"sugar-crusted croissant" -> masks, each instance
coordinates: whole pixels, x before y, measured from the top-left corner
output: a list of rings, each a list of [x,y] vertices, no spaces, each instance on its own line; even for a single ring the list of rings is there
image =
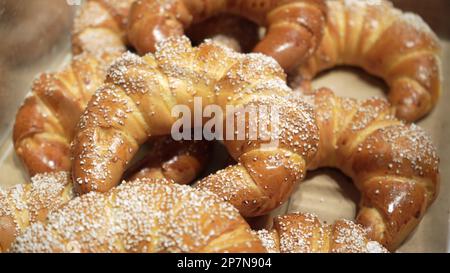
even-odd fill
[[[46,220],[48,213],[56,210],[74,198],[73,184],[69,172],[58,172],[50,174],[38,174],[31,179],[31,183],[17,185],[7,190],[0,189],[0,252],[4,252],[8,250],[10,246],[17,236],[33,223]]]
[[[31,178],[31,183],[18,185],[6,190],[0,189],[0,252],[6,251],[17,236],[33,223],[45,221],[48,214],[55,211],[75,197],[72,180],[69,172],[60,171],[51,173],[40,173]],[[193,182],[203,170],[206,165],[206,161],[210,152],[211,145],[204,141],[175,141],[168,137],[161,137],[150,141],[151,146],[147,152],[147,156],[132,166],[125,175],[127,181],[135,181],[141,179],[167,179],[179,184],[188,184]]]
[[[253,234],[245,221],[239,214],[236,209],[213,194],[193,189],[191,187],[173,184],[165,180],[141,180],[131,183],[123,184],[106,194],[96,193],[91,193],[75,199],[59,210],[49,215],[47,222],[34,224],[19,236],[11,248],[11,252],[169,252],[264,252],[265,250],[258,237]]]
[[[128,16],[131,5],[137,0],[125,0],[121,1],[113,0],[87,0],[81,7],[75,19],[72,37],[72,44],[74,56],[83,52],[87,52],[102,60],[110,52],[125,51],[125,47],[128,43],[126,30],[128,23]],[[200,42],[207,38],[216,38],[232,45],[233,49],[249,51],[256,43],[258,39],[258,29],[252,23],[237,16],[227,15],[221,15],[192,26],[192,28],[187,29],[188,36],[195,42]],[[168,5],[170,1],[165,1]]]
[[[31,95],[27,97],[17,114],[13,134],[13,140],[16,153],[24,164],[30,176],[40,173],[62,171],[69,171],[71,167],[70,152],[70,143],[73,137],[73,131],[81,115],[92,95],[103,83],[107,67],[113,59],[118,57],[126,51],[124,27],[131,1],[91,0],[83,4],[75,20],[73,36],[73,50],[74,56],[72,62],[61,71],[54,73],[44,73],[34,82]],[[177,146],[184,146],[184,156],[172,161],[170,170],[165,170],[166,178],[173,178],[178,182],[189,183],[200,172],[203,166],[197,165],[204,162],[204,155],[199,153],[191,154],[200,157],[195,158],[187,153],[189,149],[206,150],[207,143],[199,143],[195,144],[186,142]],[[162,163],[169,169],[168,162],[155,162],[157,157],[153,156],[150,163],[154,171],[159,171]],[[174,169],[182,167],[191,168],[192,172],[175,174]],[[162,155],[170,153],[167,147],[159,146],[159,151],[152,151]]]
[[[351,178],[361,193],[360,210],[357,217],[357,221],[368,229],[371,238],[384,244],[391,250],[396,249],[420,221],[429,205],[435,200],[439,191],[439,157],[430,137],[424,130],[414,124],[407,125],[395,118],[394,111],[386,101],[376,98],[360,101],[337,97],[330,90],[322,89],[317,91],[312,100],[315,106],[321,139],[317,155],[307,169],[313,169],[326,166],[338,168]]]
[[[34,82],[31,95],[27,97],[17,113],[13,131],[13,140],[16,153],[24,164],[30,176],[39,173],[63,170],[70,170],[70,144],[76,124],[91,96],[102,83],[105,76],[104,65],[96,58],[86,53],[73,58],[72,62],[62,71],[55,73],[43,74]]]
[[[266,84],[269,93],[269,84],[264,83],[268,78],[272,84],[278,83],[280,94],[287,94],[289,90],[284,82],[285,74],[274,60],[259,54],[242,55],[211,42],[204,43],[198,48],[192,48],[187,37],[173,37],[162,43],[156,55],[149,54],[142,58],[130,53],[126,54],[111,66],[105,85],[94,95],[80,121],[77,135],[74,139],[73,152],[73,171],[78,190],[82,192],[108,190],[118,183],[125,167],[136,152],[139,145],[144,143],[149,136],[168,135],[176,118],[171,116],[171,109],[173,105],[184,104],[193,107],[193,96],[202,96],[207,103],[219,102],[223,107],[228,101],[228,97],[239,90],[240,85],[220,87],[235,81],[245,86],[253,82],[258,83],[261,91]],[[255,69],[240,81],[236,79],[244,69]],[[237,103],[242,94],[237,93],[233,102]],[[225,90],[219,96],[218,88]]]
[[[83,4],[75,20],[73,36],[73,50],[74,56],[72,62],[61,71],[54,73],[43,73],[33,84],[32,91],[18,111],[13,133],[13,140],[16,152],[24,164],[30,176],[39,173],[66,170],[70,170],[69,146],[76,123],[92,95],[103,82],[106,68],[114,58],[119,57],[126,49],[123,39],[124,29],[122,22],[127,16],[127,12],[132,1],[129,1],[128,9],[122,8],[126,1],[92,0]]]
[[[384,0],[376,1],[361,1],[329,0],[327,3],[329,12],[323,38],[319,48],[308,61],[300,65],[299,74],[304,79],[309,80],[322,71],[338,65],[352,65],[361,67],[368,72],[385,80],[389,87],[389,100],[397,109],[397,116],[406,121],[415,121],[427,114],[435,106],[440,94],[441,86],[440,48],[439,39],[422,19],[413,13],[403,12],[393,7],[392,3]]]
[[[333,166],[341,169],[350,176],[363,194],[359,222],[370,229],[372,237],[391,247],[401,242],[422,217],[427,207],[436,197],[438,180],[438,160],[434,146],[426,133],[415,125],[406,125],[395,119],[388,103],[380,98],[359,102],[337,98],[332,92],[322,92],[314,98],[325,105],[316,108],[318,119],[313,107],[302,98],[293,96],[285,81],[286,77],[281,67],[272,59],[260,54],[239,54],[208,41],[194,49],[186,37],[173,37],[162,43],[155,55],[149,54],[142,58],[131,54],[126,54],[111,66],[105,85],[94,95],[81,119],[72,147],[73,161],[73,174],[76,190],[82,193],[93,191],[106,191],[117,185],[128,163],[139,147],[150,136],[170,134],[172,126],[178,118],[171,116],[171,109],[176,105],[186,105],[193,110],[193,97],[202,97],[204,107],[215,103],[222,109],[230,106],[277,108],[279,120],[273,125],[267,116],[260,116],[256,122],[278,127],[271,139],[279,141],[277,146],[265,147],[270,141],[259,138],[250,140],[247,133],[243,140],[236,140],[236,130],[233,140],[225,140],[225,145],[230,153],[239,163],[201,181],[198,187],[214,192],[237,207],[243,216],[253,216],[265,214],[287,200],[297,182],[303,178],[307,170],[323,166]]]
[[[267,251],[271,253],[367,253],[387,253],[386,249],[376,241],[370,241],[363,227],[348,220],[339,220],[331,225],[323,224],[316,215],[308,213],[293,213],[287,215],[279,216],[274,218],[273,228],[270,230],[262,229],[264,230],[253,231],[258,235]]]
[[[366,228],[371,239],[380,242],[391,250],[396,249],[419,223],[427,208],[436,198],[439,188],[439,159],[432,141],[426,132],[414,124],[406,125],[395,118],[394,111],[387,101],[377,98],[360,101],[348,98],[337,97],[329,89],[320,89],[311,96],[304,97],[315,109],[315,123],[318,127],[319,139],[317,150],[312,159],[307,162],[306,169],[311,170],[323,167],[333,167],[339,169],[352,179],[361,194],[360,209],[356,220]],[[210,190],[230,201],[245,215],[263,214],[266,210],[261,210],[261,204],[266,204],[268,198],[272,202],[283,202],[287,196],[277,188],[269,186],[275,181],[265,178],[268,174],[263,175],[263,178],[255,179],[261,172],[250,165],[245,172],[242,167],[225,169],[199,182],[198,187]],[[244,158],[241,154],[241,165],[252,161],[259,162],[261,157]],[[249,177],[247,171],[253,176]],[[276,162],[271,163],[276,166]]]
[[[255,47],[255,51],[274,57],[285,69],[290,70],[311,55],[320,42],[326,17],[326,6],[323,0],[288,0],[282,1],[252,0],[248,1],[212,0],[204,1],[192,0],[161,1],[157,0],[139,0],[134,3],[131,9],[128,30],[128,37],[130,42],[140,54],[154,52],[156,43],[161,41],[171,36],[179,36],[183,34],[185,29],[195,23],[200,22],[212,16],[222,13],[232,13],[249,19],[268,29],[267,34]]]

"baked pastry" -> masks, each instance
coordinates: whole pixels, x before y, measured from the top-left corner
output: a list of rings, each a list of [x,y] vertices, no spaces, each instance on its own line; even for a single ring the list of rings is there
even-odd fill
[[[14,126],[13,140],[16,153],[24,164],[30,177],[39,173],[65,171],[70,171],[70,144],[73,137],[73,131],[81,115],[92,95],[103,83],[107,68],[110,62],[125,52],[127,43],[125,30],[129,9],[133,1],[89,0],[82,5],[75,19],[72,37],[73,61],[61,71],[54,73],[44,73],[34,82],[31,95],[27,97],[17,114]],[[204,166],[198,164],[205,163],[206,156],[203,152],[208,150],[206,142],[189,143],[185,142],[176,144],[167,139],[162,141],[169,142],[182,150],[184,155],[168,162],[171,155],[175,156],[175,151],[169,147],[156,144],[157,148],[146,162],[150,164],[147,168],[140,162],[139,166],[141,170],[134,168],[135,172],[141,171],[140,175],[145,175],[146,171],[161,171],[160,165],[164,164],[166,178],[173,179],[177,182],[190,183],[197,176]],[[198,28],[193,29],[189,32],[198,39],[210,37],[216,42],[236,46],[235,51],[240,49],[238,39],[245,35],[251,38],[256,30],[247,23],[246,28],[241,31],[234,31],[230,29],[243,20],[238,18],[221,16],[210,20],[202,31]],[[182,172],[174,173],[177,168],[190,169],[190,173]],[[166,159],[157,159],[156,153]],[[250,40],[243,44],[247,47]],[[215,36],[223,32],[219,38]]]
[[[47,217],[48,213],[55,211],[74,198],[73,184],[69,172],[60,172],[49,174],[38,174],[31,179],[31,183],[17,185],[7,190],[0,189],[0,252],[6,252],[9,248],[17,236],[33,223],[44,221]]]
[[[104,53],[122,51],[129,44],[126,31],[131,4],[137,0],[126,0],[122,1],[108,0],[87,0],[81,7],[75,19],[74,27],[72,37],[73,52],[75,56],[83,52],[87,52],[101,59],[104,59]],[[229,45],[237,51],[245,50],[248,51],[255,45],[258,40],[258,28],[252,23],[240,17],[231,15],[220,15],[208,19],[198,24],[194,24],[187,30],[188,36],[196,43],[200,43],[207,38],[211,38]]]
[[[102,83],[105,76],[105,66],[96,58],[86,53],[73,58],[72,63],[60,72],[42,74],[33,84],[32,91],[20,108],[16,116],[13,132],[13,140],[16,153],[24,164],[30,176],[40,173],[65,170],[70,170],[70,144],[76,124],[91,96]]]
[[[319,133],[319,141],[314,156],[306,163],[306,169],[313,170],[322,167],[337,167],[353,180],[361,195],[360,209],[356,220],[366,228],[371,239],[380,242],[391,250],[396,249],[420,221],[429,205],[436,199],[439,187],[439,161],[436,150],[428,134],[415,124],[407,125],[395,118],[394,111],[387,101],[377,98],[359,101],[353,99],[337,97],[329,89],[320,89],[311,96],[302,97],[315,108],[315,118]],[[263,214],[267,210],[260,204],[266,204],[268,198],[272,202],[284,202],[286,195],[276,187],[269,187],[273,181],[265,179],[266,175],[261,179],[255,179],[261,171],[252,166],[243,168],[246,163],[241,155],[242,164],[239,168],[233,167],[206,178],[198,183],[198,187],[210,190],[230,201],[245,215]],[[254,173],[250,178],[247,172]],[[256,157],[256,162],[260,161],[260,157]],[[238,181],[235,177],[242,177]]]
[[[395,112],[385,100],[377,98],[360,101],[337,97],[329,89],[320,89],[314,94],[312,99],[317,115],[317,123],[319,128],[321,139],[317,155],[307,168],[312,170],[321,167],[336,167],[342,171],[351,178],[361,193],[360,210],[357,217],[357,221],[368,229],[370,238],[381,242],[391,250],[396,249],[419,223],[425,212],[438,195],[440,178],[439,173],[439,159],[436,149],[428,133],[415,124],[405,124],[395,118]]]
[[[291,214],[280,216],[274,218],[273,227],[271,230],[262,230],[254,231],[259,237],[267,251],[271,253],[370,253],[387,253],[387,251],[382,245],[375,241],[370,241],[363,227],[348,220],[339,220],[331,225],[323,224],[316,215],[309,213],[291,213]]]
[[[263,75],[275,81],[279,80],[280,84],[286,86],[283,81],[284,73],[275,61],[260,54],[242,55],[211,42],[204,43],[198,48],[192,48],[187,37],[173,37],[162,43],[156,55],[149,54],[141,58],[131,53],[126,54],[111,66],[104,86],[94,95],[80,121],[77,134],[74,139],[73,152],[74,161],[73,168],[74,178],[78,179],[77,188],[79,192],[100,191],[107,191],[119,182],[125,168],[140,146],[151,136],[168,135],[176,118],[171,116],[171,106],[178,104],[194,105],[191,98],[195,95],[202,95],[207,102],[213,102],[223,97],[211,96],[214,92],[214,87],[218,82],[230,70],[236,73],[240,72],[239,64],[259,65],[258,70],[253,71],[254,79],[259,81]],[[191,88],[184,88],[183,82],[189,82]],[[238,89],[230,87],[228,93]],[[215,68],[207,71],[208,65]],[[279,92],[290,90],[286,87]],[[110,143],[117,143],[112,148]]]
[[[11,248],[11,252],[169,252],[261,252],[265,251],[259,239],[251,231],[249,227],[237,210],[211,193],[199,191],[187,186],[176,185],[165,180],[140,180],[132,183],[125,183],[114,189],[107,194],[91,193],[75,199],[56,212],[50,214],[46,223],[35,223],[18,237]]]
[[[368,72],[385,80],[389,88],[389,100],[396,109],[397,117],[409,122],[416,121],[430,112],[437,102],[441,91],[442,70],[440,66],[440,52],[441,48],[437,37],[425,22],[417,15],[394,8],[391,2],[383,0],[377,1],[361,1],[329,0],[327,3],[329,12],[323,38],[319,48],[310,59],[301,65],[298,73],[303,80],[310,80],[320,72],[338,65],[351,65],[360,67]]]
[[[128,39],[141,55],[146,53],[155,51],[157,43],[171,36],[183,36],[184,30],[194,24],[221,13],[229,13],[241,16],[255,22],[261,26],[267,27],[267,34],[256,46],[254,50],[273,57],[287,70],[292,69],[312,54],[320,42],[326,17],[326,6],[323,0],[255,1],[246,1],[210,0],[206,1],[190,0],[162,1],[154,0],[139,0],[134,3],[130,12],[128,31]]]
[[[306,169],[311,170],[323,167],[337,167],[353,180],[361,195],[360,209],[356,221],[368,229],[370,238],[380,242],[391,250],[396,249],[417,225],[428,207],[437,197],[439,186],[439,160],[434,146],[428,134],[416,125],[406,125],[395,118],[394,110],[385,100],[376,98],[361,101],[337,97],[329,89],[320,89],[311,96],[304,97],[315,109],[315,118],[319,133],[319,141],[314,156],[306,163]],[[260,170],[248,163],[252,158],[245,158],[241,155],[241,165],[224,170],[199,182],[198,187],[210,190],[230,201],[246,216],[260,215],[267,212],[266,205],[268,199],[275,203],[285,201],[286,193],[271,185],[279,182],[266,179],[267,173],[259,179]],[[256,163],[262,158],[254,156]],[[247,173],[252,174],[250,178]]]
[[[305,177],[306,170],[324,166],[337,167],[352,178],[363,195],[358,221],[370,230],[370,237],[393,249],[402,241],[417,224],[437,194],[439,178],[438,171],[438,159],[435,148],[427,134],[415,125],[405,125],[394,117],[392,109],[384,99],[374,99],[358,102],[337,97],[331,92],[326,90],[313,97],[318,107],[307,103],[304,98],[294,96],[286,84],[284,71],[274,60],[261,54],[240,54],[208,41],[194,49],[186,37],[172,37],[161,43],[155,55],[149,54],[142,58],[128,53],[112,65],[103,88],[94,95],[80,121],[72,149],[73,160],[72,171],[77,192],[106,191],[117,185],[129,161],[149,136],[170,134],[172,125],[178,120],[171,115],[171,108],[176,105],[186,105],[194,111],[193,97],[202,97],[204,107],[215,103],[224,110],[228,106],[258,107],[265,109],[277,108],[278,124],[260,116],[257,122],[279,128],[268,140],[259,138],[249,139],[249,133],[241,140],[236,136],[239,132],[232,130],[234,138],[225,141],[226,148],[239,163],[201,181],[197,186],[214,192],[237,207],[244,217],[262,215],[277,207],[287,199],[298,181]],[[270,148],[263,144],[275,143],[279,144]],[[250,122],[246,120],[247,132]]]
[[[75,126],[84,109],[92,95],[103,82],[107,67],[111,61],[126,51],[123,24],[132,1],[129,1],[128,9],[123,8],[126,1],[92,0],[83,4],[75,20],[72,46],[74,56],[70,64],[60,71],[55,73],[45,73],[39,76],[33,84],[31,95],[27,97],[17,113],[13,131],[13,140],[16,153],[24,164],[30,176],[40,173],[70,170],[70,161],[69,148]]]
[[[17,236],[33,223],[45,221],[49,213],[55,211],[75,197],[72,180],[69,172],[60,171],[49,173],[41,173],[31,177],[31,183],[18,185],[6,190],[0,189],[0,252],[5,252]],[[211,146],[206,141],[175,141],[169,137],[159,137],[150,141],[150,146],[145,157],[132,165],[125,175],[125,179],[132,182],[145,179],[165,179],[180,184],[191,184],[203,170],[206,165]]]

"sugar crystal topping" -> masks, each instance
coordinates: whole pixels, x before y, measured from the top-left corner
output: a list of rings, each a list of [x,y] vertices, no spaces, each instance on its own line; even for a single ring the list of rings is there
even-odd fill
[[[73,193],[71,190],[71,181],[69,173],[65,172],[58,172],[60,173],[44,174],[39,174],[33,177],[30,184],[20,184],[5,190],[0,188],[0,216],[11,216],[16,226],[17,231],[18,233],[20,228],[26,227],[28,222],[35,222],[37,214],[40,210],[51,211],[55,210],[65,203],[73,197]],[[27,217],[27,220],[23,220],[23,216]]]
[[[254,231],[254,233],[258,236],[261,241],[261,242],[267,251],[267,252],[272,253],[276,253],[280,251],[277,248],[277,244],[275,240],[277,240],[273,237],[278,235],[276,234],[274,234],[269,231],[265,229],[261,229],[263,230]]]
[[[428,171],[437,172],[439,167],[439,158],[435,147],[428,133],[424,130],[415,124],[407,125],[400,124],[379,129],[377,132],[371,135],[362,143],[358,147],[358,151],[363,151],[367,150],[370,154],[378,155],[379,153],[376,149],[377,144],[382,143],[389,145],[390,149],[390,156],[391,160],[387,166],[390,170],[394,170],[397,174],[401,174],[399,166],[406,164],[420,176],[424,176]]]
[[[377,242],[372,241],[368,240],[367,235],[362,226],[357,224],[352,221],[346,220],[339,220],[335,225],[334,234],[333,238],[334,244],[333,252],[340,253],[387,253],[387,250]]]
[[[142,180],[123,184],[109,194],[90,193],[74,200],[60,210],[51,214],[48,219],[48,225],[38,224],[34,225],[18,238],[12,251],[25,252],[71,251],[75,245],[80,252],[91,251],[104,251],[108,252],[123,251],[147,251],[158,252],[162,251],[189,252],[202,248],[225,232],[237,227],[236,223],[244,224],[236,209],[230,205],[221,201],[213,194],[193,189],[188,186],[183,186],[157,181]]]
[[[388,251],[377,242],[369,241],[366,233],[360,225],[348,220],[339,220],[331,226],[321,223],[316,215],[309,213],[293,213],[287,215],[279,216],[277,230],[273,231],[262,230],[255,232],[259,237],[263,244],[269,252],[276,252],[287,253],[291,252],[300,253],[320,252],[351,253],[385,253]],[[277,241],[279,238],[280,249],[277,249]]]

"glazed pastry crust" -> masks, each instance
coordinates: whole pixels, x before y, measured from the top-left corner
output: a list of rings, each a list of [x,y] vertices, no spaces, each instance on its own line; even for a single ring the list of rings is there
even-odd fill
[[[30,177],[40,173],[67,171],[71,170],[70,146],[77,123],[93,94],[104,82],[107,68],[112,61],[126,51],[125,29],[130,6],[134,0],[121,1],[113,0],[89,0],[82,5],[76,16],[72,36],[72,47],[74,56],[70,64],[59,72],[42,74],[34,81],[31,94],[27,97],[17,113],[13,133],[13,140],[16,153],[23,163]],[[146,177],[153,178],[158,177],[172,179],[176,182],[185,184],[193,181],[203,169],[206,161],[209,143],[203,142],[190,143],[190,142],[177,143],[166,138],[157,141],[153,144],[154,148],[146,159],[138,164],[141,169],[133,168],[131,175],[141,171],[138,177]],[[224,31],[236,19],[230,18],[222,26]],[[214,34],[206,30],[201,33],[197,33],[198,37]],[[169,147],[170,143],[180,149],[179,154]],[[234,41],[234,36],[226,38]],[[225,20],[225,18],[220,18],[216,20]],[[245,32],[250,32],[250,27]]]
[[[34,224],[19,236],[11,248],[11,252],[158,252],[264,252],[261,242],[252,232],[237,210],[211,193],[199,191],[187,186],[176,185],[166,180],[150,180],[146,179],[124,184],[114,189],[107,194],[91,193],[75,199],[56,212],[50,214],[46,224],[40,223]]]
[[[216,104],[225,109],[226,105],[264,107],[277,107],[279,117],[277,134],[270,139],[278,144],[267,148],[268,141],[263,139],[225,140],[225,144],[229,152],[238,163],[206,178],[198,183],[197,187],[211,191],[233,204],[246,217],[266,214],[288,199],[297,182],[303,179],[307,170],[325,166],[336,167],[351,177],[362,194],[361,208],[357,221],[370,230],[371,239],[381,242],[390,249],[395,249],[419,222],[421,218],[438,193],[439,177],[438,167],[439,161],[435,148],[429,136],[418,126],[405,124],[395,118],[394,111],[386,100],[375,98],[359,101],[337,97],[329,90],[323,89],[310,97],[294,96],[286,84],[286,77],[281,67],[272,59],[260,54],[240,54],[208,41],[198,47],[192,47],[188,39],[184,37],[172,37],[161,44],[155,55],[149,54],[141,58],[132,54],[126,54],[111,67],[104,87],[95,94],[80,122],[73,146],[73,173],[76,190],[81,193],[93,191],[105,192],[117,185],[129,161],[149,136],[168,135],[175,120],[170,111],[174,105],[186,105],[193,109],[193,97],[201,97],[204,105]],[[268,117],[257,121],[275,126]],[[250,124],[246,119],[246,131]]]
[[[321,139],[317,155],[308,167],[310,170],[322,167],[334,167],[339,169],[352,179],[355,185],[361,193],[360,209],[357,216],[357,221],[368,229],[370,238],[380,242],[391,250],[396,249],[420,221],[426,210],[435,199],[439,191],[439,158],[435,147],[429,135],[421,128],[414,124],[406,124],[396,118],[394,109],[384,99],[374,98],[360,101],[336,96],[329,89],[319,89],[311,97],[307,98],[316,110],[317,118]]]
[[[321,223],[317,216],[309,213],[293,213],[287,215],[279,216],[274,219],[273,229],[253,231],[258,235],[267,251],[271,253],[387,253],[386,249],[376,241],[370,241],[363,227],[348,220],[339,220],[331,225]]]
[[[101,85],[104,81],[107,67],[111,61],[120,56],[126,49],[124,38],[124,27],[121,23],[127,16],[131,1],[129,0],[128,8],[123,7],[126,1],[102,0],[91,0],[82,5],[75,19],[74,28],[72,35],[72,47],[74,56],[70,64],[60,71],[53,73],[45,73],[39,76],[33,83],[31,94],[27,97],[17,113],[13,131],[13,140],[16,153],[24,164],[29,175],[33,176],[38,173],[65,171],[70,171],[70,145],[77,122],[92,95]]]
[[[340,65],[351,65],[360,67],[368,72],[385,80],[389,87],[389,99],[392,105],[396,107],[398,118],[410,122],[416,121],[428,114],[437,103],[441,90],[442,71],[440,54],[441,50],[439,39],[422,19],[418,15],[408,12],[403,12],[393,7],[391,2],[383,0],[374,3],[367,1],[329,0],[327,3],[329,12],[323,38],[318,49],[309,60],[303,63],[298,70],[302,80],[310,80],[321,71]]]
[[[161,1],[155,0],[141,0],[134,3],[130,12],[130,18],[128,30],[128,36],[131,43],[137,50],[141,54],[155,51],[157,43],[169,37],[183,35],[185,29],[189,28],[192,24],[199,23],[213,16],[224,13],[229,13],[241,16],[256,23],[261,26],[267,27],[267,33],[253,50],[273,57],[287,70],[291,70],[312,54],[319,44],[322,37],[322,33],[326,18],[327,10],[324,0],[285,0],[281,1],[251,0],[232,1],[228,0],[210,0],[206,1],[192,0]]]
[[[44,221],[49,213],[58,209],[74,197],[73,184],[70,178],[70,173],[66,172],[60,172],[49,174],[41,174],[34,176],[29,184],[21,184],[13,187],[7,190],[0,189],[0,252],[6,252],[9,248],[17,236],[33,223]]]

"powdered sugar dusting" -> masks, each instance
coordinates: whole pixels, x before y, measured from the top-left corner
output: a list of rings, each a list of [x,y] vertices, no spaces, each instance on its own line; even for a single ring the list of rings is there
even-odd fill
[[[263,230],[254,231],[254,233],[258,236],[268,253],[278,253],[279,251],[276,240],[279,239],[274,236],[277,236],[277,233],[272,232],[274,231],[269,231],[265,229],[261,229]]]
[[[190,252],[201,249],[225,232],[229,232],[245,224],[235,208],[207,192],[202,192],[186,186],[181,186],[162,180],[142,180],[123,184],[108,194],[91,193],[75,199],[63,208],[49,216],[47,225],[35,224],[19,237],[12,249],[15,252],[51,252],[56,251],[107,252]],[[249,242],[248,250],[253,246]],[[250,231],[248,240],[252,238]],[[209,246],[214,250],[214,246]]]
[[[309,213],[294,213],[286,215],[278,216],[274,221],[274,230],[262,230],[254,232],[256,233],[268,251],[274,253],[301,253],[322,252],[345,253],[387,253],[387,250],[377,242],[369,240],[365,231],[360,225],[348,220],[338,220],[332,225],[322,224],[316,215]]]
[[[48,174],[39,174],[33,177],[30,184],[21,184],[6,190],[0,189],[0,217],[5,216],[11,217],[16,225],[16,236],[32,223],[41,220],[38,216],[42,216],[42,212],[49,212],[54,211],[69,200],[73,198],[72,185],[69,173],[63,172]]]

